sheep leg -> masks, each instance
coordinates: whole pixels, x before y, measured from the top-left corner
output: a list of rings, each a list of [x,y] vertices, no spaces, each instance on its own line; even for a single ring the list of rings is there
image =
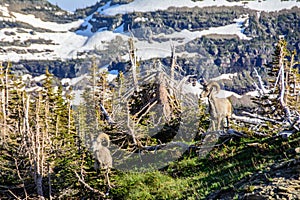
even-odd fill
[[[215,131],[216,129],[215,124],[215,120],[210,119],[212,120],[211,121],[209,129],[211,131]]]
[[[223,120],[221,119],[223,118],[218,118],[217,123],[217,130],[221,130],[221,125],[223,124],[221,124]]]
[[[94,164],[94,168],[97,173],[99,173],[99,169],[100,165],[99,165],[98,161],[95,161]]]
[[[109,188],[112,188],[110,182],[109,175],[110,169],[108,168],[106,169],[105,178]]]
[[[229,120],[229,116],[226,116],[226,123],[227,129],[229,129],[230,121]]]

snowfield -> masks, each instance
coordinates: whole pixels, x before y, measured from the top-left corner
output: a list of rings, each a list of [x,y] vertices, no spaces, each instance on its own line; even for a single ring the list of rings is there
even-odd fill
[[[80,26],[83,22],[83,20],[79,20],[75,22],[64,24],[62,25],[57,23],[51,22],[47,22],[40,20],[42,19],[37,18],[33,15],[26,15],[19,13],[12,12],[12,19],[15,21],[23,22],[31,25],[35,27],[43,28],[46,29],[57,32],[61,32],[68,31],[73,28],[76,27]]]
[[[5,4],[4,6],[0,5],[0,14],[1,12],[3,17],[1,18],[0,19],[3,21],[10,19],[9,9],[8,11],[7,6],[9,5]]]
[[[24,30],[26,33],[18,33],[15,35],[6,35],[5,32],[17,32],[17,29],[0,29],[0,40],[10,42],[18,40],[22,42],[31,39],[39,39],[50,40],[53,42],[49,45],[39,44],[35,44],[28,47],[22,47],[16,46],[15,49],[35,49],[41,51],[47,49],[53,52],[47,52],[31,54],[32,53],[22,54],[17,54],[12,51],[8,51],[5,53],[0,54],[0,59],[3,60],[17,61],[21,59],[33,60],[44,59],[52,60],[57,59],[67,59],[76,58],[78,52],[82,52],[92,50],[95,48],[102,50],[106,48],[105,42],[106,44],[118,36],[122,37],[124,41],[129,39],[129,35],[123,32],[123,27],[121,26],[113,32],[114,31],[101,31],[93,34],[88,30],[84,31],[79,31],[76,33],[69,31],[71,28],[78,27],[83,21],[67,24],[59,24],[51,22],[44,22],[31,16],[28,16],[20,14],[16,14],[16,20],[24,22],[27,20],[32,21],[31,25],[35,25],[35,27],[46,28],[51,31],[43,33],[36,32],[32,35],[31,30]],[[183,42],[186,43],[201,36],[212,34],[236,35],[243,39],[247,40],[252,39],[241,33],[244,31],[241,27],[243,22],[249,18],[246,16],[242,16],[238,19],[236,19],[236,23],[230,25],[219,27],[210,28],[210,29],[202,31],[193,31],[185,30],[168,35],[161,34],[156,37],[164,37],[170,40],[166,42],[154,42],[150,43],[147,41],[136,41],[136,46],[138,50],[137,56],[143,60],[158,57],[166,57],[170,55],[170,48],[171,44],[178,45],[183,44],[182,41],[178,41],[178,38],[183,38]],[[127,60],[129,56],[125,55],[123,59]],[[2,48],[6,49],[9,47],[4,47]]]
[[[34,32],[29,29],[22,29],[22,33],[14,28],[5,28],[0,30],[0,40],[3,42],[9,42],[18,41],[22,44],[31,39],[52,41],[50,44],[39,44],[19,46],[5,46],[1,47],[4,51],[0,52],[0,60],[7,61],[17,61],[21,59],[34,60],[42,59],[53,60],[60,59],[64,60],[78,57],[77,53],[91,50],[95,48],[103,49],[107,48],[107,44],[117,36],[119,36],[126,40],[128,39],[128,33],[125,33],[122,25],[114,31],[101,30],[96,33],[90,31],[91,26],[88,22],[92,17],[92,15],[83,20],[79,20],[73,23],[61,24],[43,21],[31,15],[26,15],[9,11],[7,8],[8,5],[0,5],[0,11],[3,17],[0,20],[9,20],[27,23],[35,27],[50,30],[46,32]],[[229,25],[211,28],[207,30],[199,31],[194,31],[184,30],[168,35],[159,35],[168,38],[171,42],[160,42],[137,41],[136,46],[138,50],[137,54],[142,59],[146,59],[158,57],[165,57],[170,55],[170,48],[171,44],[176,45],[181,45],[190,41],[196,38],[211,34],[236,35],[241,39],[246,40],[251,40],[243,32],[242,24],[244,23],[247,25],[248,16],[245,15],[235,20],[235,23]],[[104,15],[114,15],[120,13],[126,13],[135,11],[146,12],[166,9],[170,7],[192,7],[196,6],[200,7],[215,6],[243,6],[242,2],[228,2],[225,0],[207,0],[194,2],[190,0],[136,0],[128,4],[110,6],[110,2],[96,10]],[[267,0],[265,1],[250,1],[244,6],[259,11],[274,11],[282,9],[288,9],[294,6],[300,6],[300,2],[295,1]],[[69,30],[79,27],[81,24],[88,26],[87,30],[74,32]],[[26,50],[38,50],[41,52],[30,53]],[[18,53],[11,49],[21,50],[24,52]],[[123,59],[127,60],[128,56],[124,54]],[[135,20],[148,20],[140,18]],[[179,42],[178,38],[183,38]]]
[[[236,73],[232,74],[223,74],[217,77],[211,79],[212,81],[227,80],[232,80],[233,78],[238,76],[238,74]]]
[[[222,6],[246,6],[244,7],[259,11],[268,11],[268,12],[281,10],[284,9],[289,9],[295,6],[300,6],[300,3],[295,0],[291,1],[271,0],[265,0],[267,1],[262,0],[260,1],[256,0],[252,1],[248,1],[248,3],[244,5],[243,1],[237,2],[229,2],[225,0],[210,0],[198,1],[194,2],[190,0],[136,0],[128,4],[118,6],[110,7],[106,9],[101,12],[102,14],[111,15],[122,14],[134,12],[147,12],[159,10],[165,10],[171,7],[195,7]]]

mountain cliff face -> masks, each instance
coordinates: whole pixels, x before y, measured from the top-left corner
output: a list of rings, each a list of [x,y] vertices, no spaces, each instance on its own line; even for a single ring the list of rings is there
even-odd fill
[[[3,6],[7,5],[7,10],[2,10],[2,12],[0,12],[0,17],[8,16],[13,12],[19,13],[27,15],[33,15],[38,18],[39,18],[44,21],[48,21],[60,23],[65,23],[70,22],[74,20],[74,18],[72,14],[66,11],[61,9],[57,6],[50,3],[46,0],[2,0],[1,6],[2,5]],[[5,22],[1,21],[2,25]],[[10,16],[11,19],[14,16]]]
[[[81,66],[86,67],[85,63],[92,55],[99,59],[99,66],[109,65],[109,69],[125,69],[128,62],[127,43],[130,33],[134,36],[139,59],[145,63],[152,63],[152,59],[160,59],[165,65],[169,64],[170,46],[175,44],[178,63],[187,74],[195,74],[199,77],[212,78],[224,73],[232,73],[246,71],[252,72],[254,66],[264,75],[263,65],[271,60],[271,56],[274,50],[274,45],[280,36],[284,35],[290,46],[297,50],[299,59],[300,46],[299,35],[300,2],[276,2],[286,5],[287,9],[270,10],[254,9],[260,2],[249,2],[249,6],[238,1],[228,2],[223,5],[219,3],[205,4],[201,1],[192,2],[186,1],[165,1],[160,5],[154,5],[163,9],[148,9],[149,4],[142,0],[103,0],[88,8],[78,10],[74,13],[69,13],[45,1],[23,0],[4,0],[4,4],[0,5],[0,60],[13,60],[21,71],[39,74],[45,70],[44,65],[50,66],[50,71],[59,77],[74,77],[85,71]],[[267,2],[261,2],[265,6]],[[291,3],[297,6],[293,8]]]
[[[136,38],[140,40],[149,40],[149,42],[161,42],[168,39],[168,35],[187,30],[194,32],[206,30],[212,27],[220,27],[232,24],[236,18],[246,15],[248,18],[241,24],[244,35],[252,39],[248,40],[243,40],[233,33],[231,34],[219,34],[218,32],[193,39],[186,43],[177,46],[177,53],[195,53],[192,57],[188,56],[188,60],[192,60],[192,65],[197,66],[197,63],[209,63],[210,69],[219,68],[219,72],[234,72],[242,70],[250,70],[254,67],[261,67],[268,61],[273,50],[273,44],[278,40],[279,36],[284,35],[290,44],[299,52],[300,42],[295,38],[299,38],[299,25],[298,21],[300,11],[298,7],[277,12],[261,12],[241,7],[218,7],[200,8],[196,7],[192,8],[176,8],[172,7],[167,10],[162,10],[150,12],[137,12],[113,15],[103,15],[99,10],[92,15],[88,21],[89,27],[86,22],[79,28],[80,32],[89,31],[92,33],[102,30],[115,31],[122,27],[122,31],[126,32],[131,31]],[[198,65],[195,69],[203,71],[203,67]],[[163,34],[167,37],[158,37]],[[182,57],[184,61],[184,56],[180,56],[179,61]],[[174,38],[178,40],[182,40],[182,38]],[[199,59],[195,60],[198,55]]]

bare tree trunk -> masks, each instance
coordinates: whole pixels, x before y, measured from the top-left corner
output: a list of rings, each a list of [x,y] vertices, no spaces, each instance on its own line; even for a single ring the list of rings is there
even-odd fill
[[[289,107],[287,105],[284,97],[285,97],[286,87],[286,85],[287,87],[284,74],[285,76],[285,71],[284,60],[285,56],[284,55],[284,48],[282,45],[280,51],[279,65],[281,70],[280,69],[281,74],[277,75],[280,76],[281,82],[280,98],[280,102],[285,112],[286,116],[287,117],[289,122],[291,123],[290,117],[291,115]]]
[[[97,66],[96,68],[96,62],[94,57],[92,60],[92,89],[93,99],[94,107],[96,106],[95,102],[96,98],[96,70]]]
[[[52,186],[51,179],[50,166],[49,162],[47,166],[48,172],[48,178],[49,192],[49,200],[50,200],[54,199],[52,197],[52,188],[51,184]]]
[[[170,71],[171,75],[170,86],[172,88],[174,88],[175,72],[176,62],[175,47],[173,44],[171,47],[172,52],[171,53],[171,64],[170,69],[171,67],[171,73]],[[173,92],[174,91],[170,90],[170,95],[173,96]]]
[[[106,85],[107,87],[107,78],[106,74],[104,74],[106,75],[102,74],[102,96],[101,103],[104,109],[106,105],[105,106],[105,102],[107,90]]]
[[[1,88],[1,108],[3,117],[1,123],[2,127],[1,128],[1,138],[0,143],[4,143],[6,135],[7,135],[7,124],[6,107],[6,92],[5,90],[7,82],[5,82],[4,77],[4,73],[2,63],[0,63],[0,83],[2,87]]]
[[[163,112],[165,117],[167,121],[169,121],[171,117],[171,112],[172,114],[170,103],[168,97],[169,94],[166,87],[166,81],[165,81],[163,76],[160,72],[158,79],[159,77],[159,86],[158,90],[159,100],[163,107]]]
[[[37,192],[39,199],[44,199],[43,188],[43,172],[42,167],[43,169],[43,164],[41,161],[44,159],[41,159],[41,154],[42,154],[40,137],[41,133],[40,118],[39,113],[40,115],[41,101],[42,97],[40,93],[39,96],[37,103],[36,101],[36,117],[35,115],[36,120],[36,124],[35,143],[35,147],[36,151],[34,156],[35,162],[35,180],[37,191]]]
[[[67,101],[68,111],[68,135],[72,134],[71,133],[71,113],[72,115],[71,108],[71,100],[68,99]]]
[[[5,84],[6,82],[5,87],[6,95],[5,93],[6,97],[6,103],[5,101],[6,107],[6,114],[8,110],[7,111],[7,107],[9,104],[9,86],[8,88],[9,84],[8,85],[9,81],[9,68],[11,64],[9,63],[8,62],[5,72]]]
[[[55,131],[55,138],[58,138],[59,130],[59,125],[60,119],[59,115],[56,116]],[[55,149],[56,149],[60,148],[58,147],[59,145],[59,141],[55,142]]]
[[[175,48],[173,44],[171,47],[172,52],[171,55],[171,80],[174,80],[175,76],[174,78],[175,75],[175,71],[176,61]],[[173,83],[172,81],[171,83]]]
[[[132,67],[133,80],[134,86],[136,91],[138,91],[139,88],[138,87],[137,70],[137,62],[136,53],[133,41],[133,38],[130,38],[128,42],[129,44],[129,54]]]

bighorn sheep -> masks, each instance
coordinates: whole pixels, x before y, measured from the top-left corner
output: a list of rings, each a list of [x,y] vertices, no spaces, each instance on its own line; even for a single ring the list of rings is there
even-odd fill
[[[226,117],[227,121],[227,127],[229,127],[229,118],[231,117],[232,113],[232,105],[230,101],[226,98],[220,98],[216,97],[220,90],[220,85],[216,82],[211,82],[207,84],[206,81],[203,85],[203,90],[200,96],[202,98],[208,97],[208,101],[209,107],[208,106],[211,122],[210,127],[212,131],[216,131],[221,129],[221,125],[224,126],[224,120]]]
[[[111,188],[109,177],[109,172],[112,167],[112,157],[109,149],[108,148],[110,145],[110,139],[108,135],[104,133],[100,133],[96,139],[93,144],[93,150],[94,156],[96,160],[94,166],[96,171],[97,170],[99,169],[99,163],[101,168],[106,170],[106,179],[109,187]],[[106,140],[107,144],[107,146],[103,146],[102,142],[104,141],[102,140]]]

